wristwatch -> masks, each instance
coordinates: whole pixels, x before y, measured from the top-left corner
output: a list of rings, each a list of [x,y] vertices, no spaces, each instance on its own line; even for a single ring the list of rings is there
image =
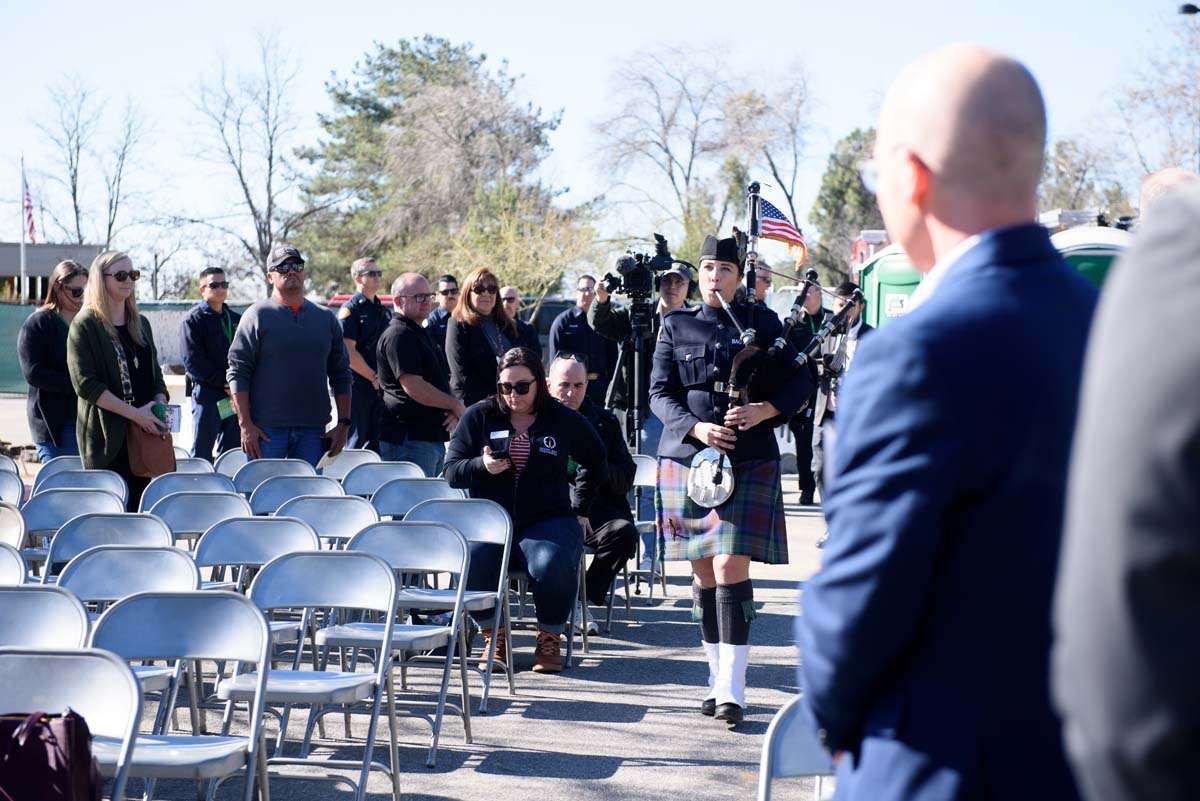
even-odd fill
[[[351,418],[347,417],[340,417],[337,421],[337,425],[341,426],[342,425],[349,427],[352,423]]]

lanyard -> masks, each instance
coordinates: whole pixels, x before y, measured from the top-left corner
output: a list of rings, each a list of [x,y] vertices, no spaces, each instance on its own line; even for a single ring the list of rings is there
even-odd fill
[[[223,312],[219,320],[222,330],[226,337],[228,345],[232,343],[233,331],[232,323],[228,308],[223,308]]]
[[[808,320],[810,327],[811,333],[815,336],[818,332],[820,330],[821,324],[820,322],[815,320],[815,316],[811,314],[808,315]]]

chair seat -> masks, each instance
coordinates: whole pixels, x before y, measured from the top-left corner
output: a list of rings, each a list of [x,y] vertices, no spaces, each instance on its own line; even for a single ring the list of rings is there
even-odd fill
[[[347,704],[371,697],[374,687],[374,674],[320,671],[271,670],[268,675],[265,701],[272,704],[285,703],[311,704],[316,703]],[[219,682],[217,693],[219,700],[247,701],[253,699],[259,675],[255,672],[243,674]]]
[[[272,643],[289,642],[294,642],[299,639],[300,625],[300,621],[268,621],[270,629]]]
[[[130,775],[138,777],[196,779],[222,777],[238,771],[246,765],[248,746],[246,737],[171,735],[154,735],[138,734],[132,751]],[[93,754],[99,763],[103,774],[108,777],[114,775],[121,742],[118,738],[94,736],[92,744]]]
[[[203,591],[213,591],[222,590],[237,591],[238,586],[236,581],[201,581],[200,589]]]
[[[49,552],[49,548],[29,548],[19,550],[26,562],[31,564],[36,563],[40,564],[45,562]]]
[[[380,642],[384,628],[384,623],[357,622],[323,628],[317,632],[316,640],[317,646],[373,648]],[[391,643],[394,650],[428,650],[447,644],[451,637],[451,629],[447,626],[439,626],[394,624]]]
[[[132,665],[131,668],[144,692],[158,692],[168,690],[174,672],[173,668],[165,666],[143,665]]]
[[[456,597],[456,590],[420,588],[404,588],[398,592],[398,606],[407,609],[453,609]],[[495,604],[495,592],[483,590],[465,590],[463,597],[463,608],[469,611],[481,611],[492,608]]]

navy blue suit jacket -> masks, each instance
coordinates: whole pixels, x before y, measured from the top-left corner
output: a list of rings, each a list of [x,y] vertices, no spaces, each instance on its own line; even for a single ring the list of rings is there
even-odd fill
[[[830,531],[822,569],[803,588],[798,629],[801,681],[809,710],[828,749],[849,752],[839,766],[838,799],[1055,799],[1078,798],[1061,746],[1060,725],[1049,700],[1050,607],[1060,543],[1067,469],[1086,339],[1097,292],[1062,261],[1042,227],[1030,224],[986,233],[954,263],[929,301],[863,341],[843,387],[825,509]]]

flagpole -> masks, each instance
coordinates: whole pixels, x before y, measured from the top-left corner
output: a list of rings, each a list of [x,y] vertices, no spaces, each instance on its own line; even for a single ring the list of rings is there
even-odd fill
[[[21,218],[20,261],[20,278],[19,283],[20,303],[24,303],[26,295],[26,283],[27,277],[25,243],[26,232],[25,227],[25,173],[23,154],[21,160],[21,180],[20,199],[19,203]]]

